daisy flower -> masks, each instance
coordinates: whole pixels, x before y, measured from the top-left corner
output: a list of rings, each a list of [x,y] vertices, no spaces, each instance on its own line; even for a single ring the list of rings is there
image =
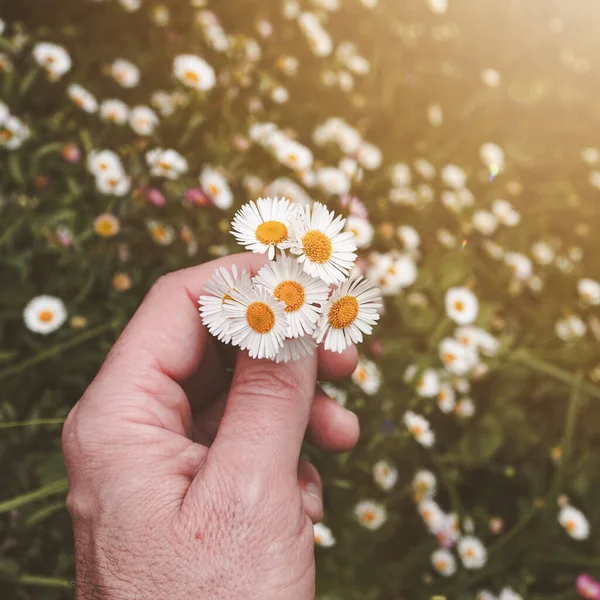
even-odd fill
[[[279,301],[285,303],[285,311],[288,323],[287,336],[291,338],[296,338],[306,335],[311,335],[314,331],[321,313],[320,305],[326,303],[329,291],[327,286],[323,281],[316,279],[305,273],[297,262],[291,258],[281,254],[277,261],[268,264],[261,268],[254,280],[255,284],[264,288]]]
[[[558,517],[559,523],[572,538],[578,540],[583,540],[588,538],[590,533],[590,528],[588,520],[582,512],[574,507],[567,504],[566,506],[562,507]]]
[[[555,332],[558,337],[564,341],[571,341],[584,336],[587,330],[585,322],[579,317],[575,315],[569,315],[555,323]]]
[[[316,342],[310,337],[303,337],[291,338],[289,337],[284,339],[283,345],[276,355],[274,359],[276,363],[295,361],[306,356],[312,356],[317,346]]]
[[[98,105],[96,98],[87,90],[78,84],[70,84],[68,88],[68,94],[69,96],[76,106],[85,112],[90,113],[94,113],[97,111]]]
[[[201,186],[205,192],[210,198],[215,206],[222,210],[229,209],[233,203],[233,195],[225,177],[218,171],[210,166],[206,166],[199,178]]]
[[[70,70],[72,64],[71,59],[67,51],[62,47],[52,43],[44,42],[40,42],[33,48],[33,56],[37,63],[45,69],[50,79],[56,81]]]
[[[449,383],[443,382],[440,386],[437,396],[437,402],[438,406],[442,412],[447,414],[452,412],[455,407],[455,393],[453,388]]]
[[[464,567],[467,569],[479,569],[483,567],[487,560],[487,552],[482,542],[477,538],[473,536],[464,536],[459,541],[457,547],[458,552]]]
[[[59,298],[47,295],[42,295],[34,298],[25,306],[23,313],[23,318],[26,326],[30,331],[44,335],[51,333],[61,327],[67,318],[67,312],[64,303]]]
[[[110,172],[99,174],[96,179],[96,186],[99,192],[103,194],[121,197],[125,196],[130,191],[131,185],[131,179],[123,173]]]
[[[522,596],[509,587],[504,587],[501,591],[498,597],[498,600],[523,600]]]
[[[600,283],[594,280],[587,278],[583,278],[578,281],[577,288],[579,294],[584,301],[590,305],[596,305],[600,304]]]
[[[459,325],[464,325],[472,323],[476,318],[479,311],[479,305],[476,296],[468,289],[464,287],[455,287],[448,290],[445,297],[446,314]]]
[[[330,547],[335,545],[335,539],[331,531],[328,527],[321,523],[314,523],[314,540],[315,544],[324,547]]]
[[[129,115],[129,109],[125,103],[117,99],[108,99],[101,102],[99,112],[100,118],[118,125],[122,125],[127,122]]]
[[[104,150],[100,151],[92,151],[88,157],[87,164],[89,171],[97,177],[101,175],[121,175],[124,173],[121,161],[117,154],[109,150]]]
[[[354,383],[360,387],[365,394],[369,395],[373,395],[377,393],[380,387],[381,381],[381,374],[379,369],[375,362],[369,360],[363,357],[359,357],[358,363],[356,368],[352,374],[352,379]]]
[[[440,342],[438,350],[440,357],[447,371],[455,375],[465,375],[474,367],[478,360],[478,355],[476,350],[467,347],[459,341],[452,338],[445,338]]]
[[[455,556],[448,550],[444,548],[440,548],[433,552],[431,559],[431,563],[435,570],[441,575],[445,577],[451,577],[456,571],[457,568]]]
[[[173,72],[178,79],[186,86],[196,90],[203,91],[212,89],[216,83],[216,77],[214,69],[204,60],[198,56],[190,54],[183,54],[176,57],[173,64]]]
[[[468,418],[472,417],[475,413],[475,406],[473,402],[470,398],[463,398],[457,403],[455,407],[455,411],[458,416],[462,418]]]
[[[445,514],[436,502],[430,498],[426,498],[419,503],[417,507],[419,514],[430,531],[434,532],[440,529],[445,518]]]
[[[370,500],[365,500],[358,502],[354,509],[354,514],[361,525],[368,529],[373,530],[380,528],[387,519],[387,511],[385,506],[378,502]]]
[[[245,269],[239,274],[236,266],[232,264],[231,273],[223,267],[219,267],[215,272],[211,280],[206,284],[205,289],[208,295],[201,295],[198,301],[200,313],[203,323],[208,329],[211,334],[224,343],[229,343],[231,339],[229,335],[229,324],[224,315],[224,308],[225,300],[231,299],[231,294],[235,287],[242,281],[247,285],[249,282],[249,276]]]
[[[322,382],[320,385],[321,389],[331,398],[335,401],[342,406],[345,406],[347,402],[348,392],[345,390],[337,387],[329,382]]]
[[[159,121],[157,114],[150,108],[146,106],[136,106],[131,111],[129,115],[129,124],[135,133],[142,136],[148,136],[152,134]]]
[[[275,256],[276,248],[283,249],[290,245],[290,225],[296,211],[295,207],[285,198],[260,198],[255,202],[251,201],[243,206],[235,215],[232,224],[232,233],[238,242],[248,250],[261,254],[267,253],[271,261]],[[294,268],[294,273],[298,272]]]
[[[286,335],[287,323],[284,310],[285,305],[274,299],[265,289],[254,287],[251,282],[241,280],[231,292],[231,299],[226,299],[224,305],[224,317],[229,320],[229,332],[232,344],[239,347],[243,350],[248,350],[250,357],[274,359],[281,348]]]
[[[404,423],[417,442],[425,447],[430,447],[434,444],[435,438],[433,431],[431,431],[430,424],[425,418],[411,411],[407,411],[404,415]]]
[[[353,240],[358,248],[364,248],[370,246],[374,236],[374,229],[369,220],[361,217],[351,215],[346,220],[345,231],[353,233]]]
[[[132,63],[123,59],[116,59],[110,66],[109,73],[118,84],[125,88],[131,88],[138,85],[140,78],[140,70]]]
[[[422,469],[415,474],[412,483],[413,496],[416,502],[420,503],[424,500],[433,498],[437,490],[437,479],[433,472]]]
[[[375,482],[382,490],[387,491],[391,490],[397,482],[398,476],[398,471],[388,460],[380,460],[373,466],[373,477]]]
[[[27,125],[15,116],[9,115],[0,126],[0,146],[13,150],[19,148],[30,135],[30,131]]]
[[[324,349],[341,353],[350,343],[360,343],[363,339],[363,334],[371,334],[373,325],[379,320],[378,310],[382,305],[379,290],[361,276],[343,282],[333,293],[325,306],[315,334],[317,343],[324,342]]]
[[[94,221],[94,229],[97,235],[107,238],[112,237],[118,233],[120,229],[120,224],[118,218],[113,215],[108,213],[105,213],[98,216]]]
[[[147,224],[148,230],[154,242],[160,245],[168,245],[172,243],[176,237],[176,233],[173,227],[151,219]]]
[[[146,161],[151,170],[151,175],[165,178],[173,180],[177,179],[180,175],[186,173],[188,169],[188,165],[187,160],[176,151],[172,149],[167,149],[157,148],[146,153]]]

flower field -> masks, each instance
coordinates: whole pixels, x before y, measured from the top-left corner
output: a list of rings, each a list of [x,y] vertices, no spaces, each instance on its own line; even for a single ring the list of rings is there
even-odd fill
[[[272,293],[288,268],[313,296],[290,330],[311,350],[315,305],[327,300],[328,284],[363,275],[370,283],[341,283],[339,295],[356,292],[365,331],[377,320],[374,285],[383,297],[378,324],[359,347],[360,362],[350,381],[322,383],[324,391],[360,416],[361,438],[353,452],[331,456],[306,445],[305,452],[321,471],[325,492],[325,519],[315,527],[318,600],[539,600],[600,599],[600,239],[600,125],[598,35],[600,8],[589,0],[400,0],[64,0],[60,3],[21,0],[0,6],[0,597],[9,600],[57,600],[73,597],[74,558],[60,439],[61,423],[97,371],[112,344],[154,282],[165,273],[240,251],[240,245],[273,257],[289,243],[278,227],[295,211],[330,237],[306,242],[293,266],[278,261],[258,279]],[[341,309],[318,326],[316,338],[334,351],[359,338]],[[205,324],[219,337],[223,332],[209,302],[202,307]],[[329,214],[320,204],[344,218],[327,228]],[[336,264],[319,259],[324,243]],[[214,286],[228,287],[228,272]],[[260,198],[289,199],[251,204]]]

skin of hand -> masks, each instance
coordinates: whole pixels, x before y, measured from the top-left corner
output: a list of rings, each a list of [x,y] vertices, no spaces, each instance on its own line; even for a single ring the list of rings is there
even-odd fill
[[[313,599],[315,595],[313,524],[323,517],[321,480],[313,464],[299,458],[304,437],[323,449],[342,451],[353,447],[359,436],[358,418],[316,388],[316,379],[334,379],[350,375],[358,359],[354,346],[337,355],[320,350],[315,356],[286,364],[251,359],[244,353],[238,353],[232,382],[227,375],[216,342],[204,328],[198,313],[197,299],[217,266],[246,268],[254,275],[266,260],[262,256],[244,253],[166,275],[157,281],[113,347],[99,373],[69,415],[63,429],[63,447],[70,486],[67,503],[73,521],[76,564],[76,596],[77,600]]]

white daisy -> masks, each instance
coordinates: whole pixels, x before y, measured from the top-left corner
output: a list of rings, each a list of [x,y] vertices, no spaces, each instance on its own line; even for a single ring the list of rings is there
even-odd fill
[[[388,460],[380,460],[373,466],[373,477],[375,482],[382,490],[387,491],[391,490],[397,482],[398,478],[398,471]]]
[[[354,513],[360,524],[368,529],[373,530],[379,529],[387,519],[387,511],[385,506],[378,502],[370,500],[365,500],[358,502],[354,509]]]
[[[225,300],[231,299],[231,294],[233,290],[240,282],[244,282],[245,286],[249,284],[249,275],[245,269],[239,274],[236,266],[232,264],[231,273],[223,267],[219,267],[214,273],[212,279],[206,284],[205,290],[209,295],[201,295],[198,301],[200,313],[203,323],[208,329],[211,334],[225,343],[229,343],[231,339],[229,332],[229,321],[225,318],[224,309]]]
[[[323,281],[316,279],[305,273],[297,262],[291,258],[281,254],[277,261],[268,264],[261,268],[254,280],[255,284],[264,288],[279,301],[285,303],[285,310],[288,323],[287,337],[296,338],[306,335],[311,335],[314,331],[321,313],[320,306],[326,302],[329,291],[327,286]]]
[[[474,367],[478,360],[478,355],[476,350],[467,347],[459,341],[452,338],[445,338],[440,342],[438,350],[440,357],[447,371],[455,375],[465,375]]]
[[[339,216],[334,219],[334,213],[328,211],[326,207],[320,203],[316,203],[311,207],[304,207],[298,210],[300,218],[294,221],[293,226],[294,242],[291,248],[291,252],[299,255],[298,259],[306,272],[313,276],[318,277],[328,284],[342,282],[347,278],[356,258],[356,246],[352,239],[353,235],[350,231],[341,233],[346,221]]]
[[[432,532],[438,531],[442,526],[446,516],[438,504],[429,497],[427,497],[418,503],[417,509],[423,521]]]
[[[358,248],[364,248],[370,246],[374,236],[374,229],[369,220],[358,216],[351,215],[346,219],[345,230],[353,234],[353,240],[356,244]]]
[[[581,511],[570,505],[562,507],[558,517],[559,523],[572,538],[578,540],[583,540],[589,538],[590,530],[589,522],[585,516]]]
[[[131,111],[129,115],[129,124],[135,133],[142,136],[148,136],[152,134],[159,121],[157,114],[150,108],[146,106],[136,106]]]
[[[124,172],[123,167],[120,159],[117,154],[109,150],[104,150],[100,151],[92,151],[88,157],[87,164],[89,171],[97,177],[104,175],[114,175],[121,176]]]
[[[522,596],[509,587],[504,587],[501,591],[498,597],[498,600],[524,600]]]
[[[225,177],[218,171],[212,167],[206,166],[203,170],[199,178],[201,186],[205,192],[210,198],[215,206],[222,210],[229,209],[233,203],[233,195]]]
[[[322,382],[320,385],[321,389],[331,398],[335,401],[342,406],[345,406],[347,402],[348,393],[346,390],[337,387],[329,382]]]
[[[444,548],[440,548],[433,552],[431,559],[431,563],[435,570],[441,575],[445,577],[451,577],[456,571],[456,560],[453,554],[448,550]]]
[[[117,59],[110,65],[109,72],[115,81],[125,88],[131,88],[138,85],[140,78],[140,70],[132,63],[123,59]]]
[[[372,334],[372,327],[379,319],[378,309],[382,306],[379,290],[360,276],[345,281],[332,293],[331,297],[325,306],[315,334],[318,343],[324,342],[324,349],[341,353],[350,343],[360,343],[363,339],[363,334]]]
[[[108,173],[100,173],[96,178],[96,186],[99,192],[103,194],[121,197],[125,196],[130,191],[131,185],[131,178],[122,173],[114,172]]]
[[[381,374],[379,369],[375,362],[369,360],[363,357],[359,357],[358,363],[356,368],[352,374],[352,379],[354,383],[360,387],[365,394],[369,395],[373,395],[377,393],[380,387],[381,381]]]
[[[479,311],[479,305],[476,296],[468,289],[464,287],[456,287],[448,290],[445,297],[445,302],[446,312],[449,318],[460,325],[464,325],[472,323],[476,318]]]
[[[63,75],[71,68],[72,62],[68,52],[62,47],[52,43],[44,42],[40,42],[33,48],[33,56],[37,63],[45,69],[50,79],[54,81],[59,79]]]
[[[247,249],[255,253],[263,254],[267,253],[270,260],[273,260],[277,248],[282,249],[286,248],[291,244],[290,228],[296,209],[286,198],[259,198],[256,202],[252,201],[245,205],[236,213],[232,222],[232,233],[238,242]]]
[[[204,91],[212,89],[216,83],[216,77],[214,69],[204,60],[198,56],[190,54],[183,54],[176,57],[173,64],[173,72],[178,79],[186,86],[196,90]]]
[[[464,536],[459,540],[457,548],[459,554],[464,567],[468,569],[479,569],[483,567],[487,560],[487,552],[482,542],[477,538],[473,536]]]
[[[462,418],[468,418],[472,417],[475,413],[475,406],[471,398],[463,398],[456,404],[455,411],[458,416]]]
[[[433,472],[422,469],[416,473],[413,479],[412,484],[413,495],[416,502],[420,503],[424,500],[431,499],[435,496],[437,489],[437,479]]]
[[[452,412],[455,407],[455,394],[454,390],[450,384],[446,382],[440,384],[440,387],[437,396],[437,402],[438,406],[442,412],[447,414]]]
[[[332,547],[336,541],[331,531],[328,527],[321,523],[314,523],[314,540],[315,544],[324,547]]]
[[[157,148],[146,153],[146,162],[151,169],[151,175],[162,177],[173,180],[177,179],[180,175],[186,173],[188,169],[188,165],[187,160],[176,151],[172,149],[167,149]]]
[[[229,332],[232,344],[248,351],[251,358],[274,358],[283,345],[287,327],[283,303],[276,301],[264,288],[255,288],[249,281],[239,283],[231,293],[231,299],[225,299],[224,313],[229,322]]]
[[[78,84],[70,84],[68,88],[68,95],[78,108],[88,113],[95,113],[98,107],[97,99],[87,90]]]
[[[120,125],[126,124],[129,114],[129,109],[125,103],[117,99],[106,99],[100,105],[99,114],[102,119]]]
[[[19,148],[30,136],[30,131],[27,125],[17,117],[9,115],[0,126],[0,146],[12,150]]]
[[[293,140],[285,140],[283,143],[278,145],[276,149],[275,156],[280,163],[288,167],[297,171],[301,171],[310,168],[313,162],[313,156],[311,151],[305,146]]]
[[[316,342],[311,337],[305,336],[306,337],[289,338],[284,339],[282,348],[279,349],[274,359],[276,363],[295,361],[306,356],[312,356],[317,346]]]
[[[404,415],[403,421],[410,432],[415,438],[418,443],[425,447],[430,447],[434,444],[435,438],[434,433],[431,431],[430,424],[425,418],[411,411],[407,411]]]
[[[67,318],[67,312],[64,303],[59,298],[46,295],[42,295],[34,298],[28,303],[24,309],[23,314],[24,321],[26,326],[30,331],[44,335],[51,333],[60,328]]]
[[[578,292],[582,299],[587,303],[591,305],[596,305],[600,304],[600,283],[592,279],[587,278],[583,278],[578,281],[577,288]]]

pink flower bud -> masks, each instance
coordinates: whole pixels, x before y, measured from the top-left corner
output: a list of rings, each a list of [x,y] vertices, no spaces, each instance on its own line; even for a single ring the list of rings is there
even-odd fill
[[[77,163],[81,158],[81,152],[79,148],[74,144],[71,143],[64,145],[61,151],[61,155],[66,162],[73,163]]]
[[[206,206],[210,204],[210,199],[203,190],[202,188],[191,188],[186,191],[184,195],[185,199],[189,201],[197,206]]]

